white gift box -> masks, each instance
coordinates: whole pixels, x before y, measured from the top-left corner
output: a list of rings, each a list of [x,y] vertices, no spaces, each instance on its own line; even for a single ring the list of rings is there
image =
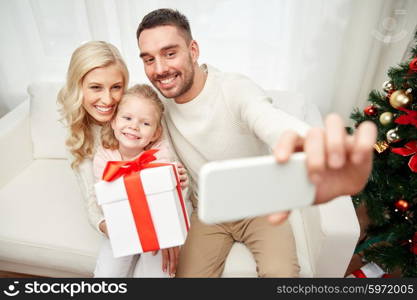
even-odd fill
[[[359,269],[354,271],[349,275],[345,277],[347,278],[381,278],[385,273],[376,263],[370,262],[363,266]]]
[[[149,168],[141,170],[140,177],[159,245],[159,249],[168,248],[184,244],[186,237],[189,223],[187,213],[185,209],[185,203],[181,203],[177,188],[177,182],[172,165],[159,167]],[[97,199],[103,210],[113,251],[114,257],[118,257],[140,253],[144,252],[139,236],[130,204],[127,194],[123,176],[111,182],[101,181],[95,185]],[[147,250],[152,251],[157,249]]]

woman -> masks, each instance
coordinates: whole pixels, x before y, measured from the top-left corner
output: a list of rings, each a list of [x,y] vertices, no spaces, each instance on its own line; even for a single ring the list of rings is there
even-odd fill
[[[96,150],[101,143],[101,127],[111,120],[115,112],[116,106],[128,85],[129,76],[127,68],[117,48],[110,44],[102,41],[93,41],[84,44],[75,50],[72,55],[67,74],[65,86],[61,89],[58,95],[58,103],[60,107],[60,112],[69,129],[69,134],[66,141],[66,145],[70,153],[69,159],[86,202],[90,224],[108,238],[107,230],[103,214],[97,203],[94,188],[94,181],[92,158]],[[138,256],[128,256],[117,259],[114,264],[104,267],[97,264],[94,277],[125,277],[136,263]],[[162,250],[162,269],[166,269],[169,263],[169,274],[175,274],[178,252],[178,247]],[[179,171],[182,185],[186,185],[187,178],[183,167]],[[111,252],[108,239],[106,239],[107,246],[103,248]],[[101,251],[100,255],[109,255]]]

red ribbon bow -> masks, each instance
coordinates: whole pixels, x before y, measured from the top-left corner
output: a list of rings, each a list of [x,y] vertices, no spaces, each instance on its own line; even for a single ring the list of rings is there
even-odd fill
[[[399,110],[400,110],[406,113],[406,115],[402,115],[395,119],[395,123],[403,125],[409,125],[409,124],[414,126],[417,127],[417,111],[405,109],[400,107]]]
[[[159,149],[151,149],[146,151],[135,160],[131,161],[110,161],[108,162],[104,171],[102,179],[109,182],[113,181],[123,176],[125,186],[136,227],[141,245],[144,252],[152,251],[160,249],[159,243],[148,204],[139,173],[137,173],[144,169],[165,166],[172,166],[178,183],[177,185],[177,189],[185,221],[187,232],[189,228],[188,220],[186,216],[185,204],[183,199],[178,176],[175,170],[175,166],[171,164],[161,163],[150,163],[157,159],[154,155]]]
[[[392,148],[391,147],[391,152],[404,156],[414,155],[410,158],[408,165],[413,172],[417,172],[417,141],[411,141],[407,143],[406,143],[404,147]]]
[[[131,161],[109,161],[106,166],[102,178],[104,181],[111,182],[124,175],[129,175],[127,174],[138,172],[148,167],[148,164],[157,158],[153,155],[160,150],[157,149],[152,149],[146,151],[135,160]]]

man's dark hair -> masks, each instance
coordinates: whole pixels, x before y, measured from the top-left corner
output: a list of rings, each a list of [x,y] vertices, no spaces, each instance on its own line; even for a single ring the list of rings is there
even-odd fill
[[[184,36],[188,44],[192,40],[192,36],[191,32],[190,25],[187,18],[182,14],[178,11],[172,9],[164,8],[155,10],[147,14],[142,20],[138,27],[136,35],[138,41],[140,35],[143,30],[150,29],[160,26],[169,25],[175,26]]]

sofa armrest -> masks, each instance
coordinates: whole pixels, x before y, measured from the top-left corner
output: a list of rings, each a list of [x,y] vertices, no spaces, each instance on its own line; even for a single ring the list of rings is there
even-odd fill
[[[29,100],[26,100],[14,109],[0,119],[0,147],[1,151],[0,160],[1,171],[0,174],[0,188],[4,186],[8,182],[30,164],[33,159],[32,150],[32,144],[30,131],[29,110]]]
[[[355,211],[350,196],[341,196],[325,204],[306,208],[301,211],[303,217],[304,227],[307,239],[308,247],[312,261],[312,271],[315,277],[344,277],[347,268],[354,252],[360,233],[359,225]]]

